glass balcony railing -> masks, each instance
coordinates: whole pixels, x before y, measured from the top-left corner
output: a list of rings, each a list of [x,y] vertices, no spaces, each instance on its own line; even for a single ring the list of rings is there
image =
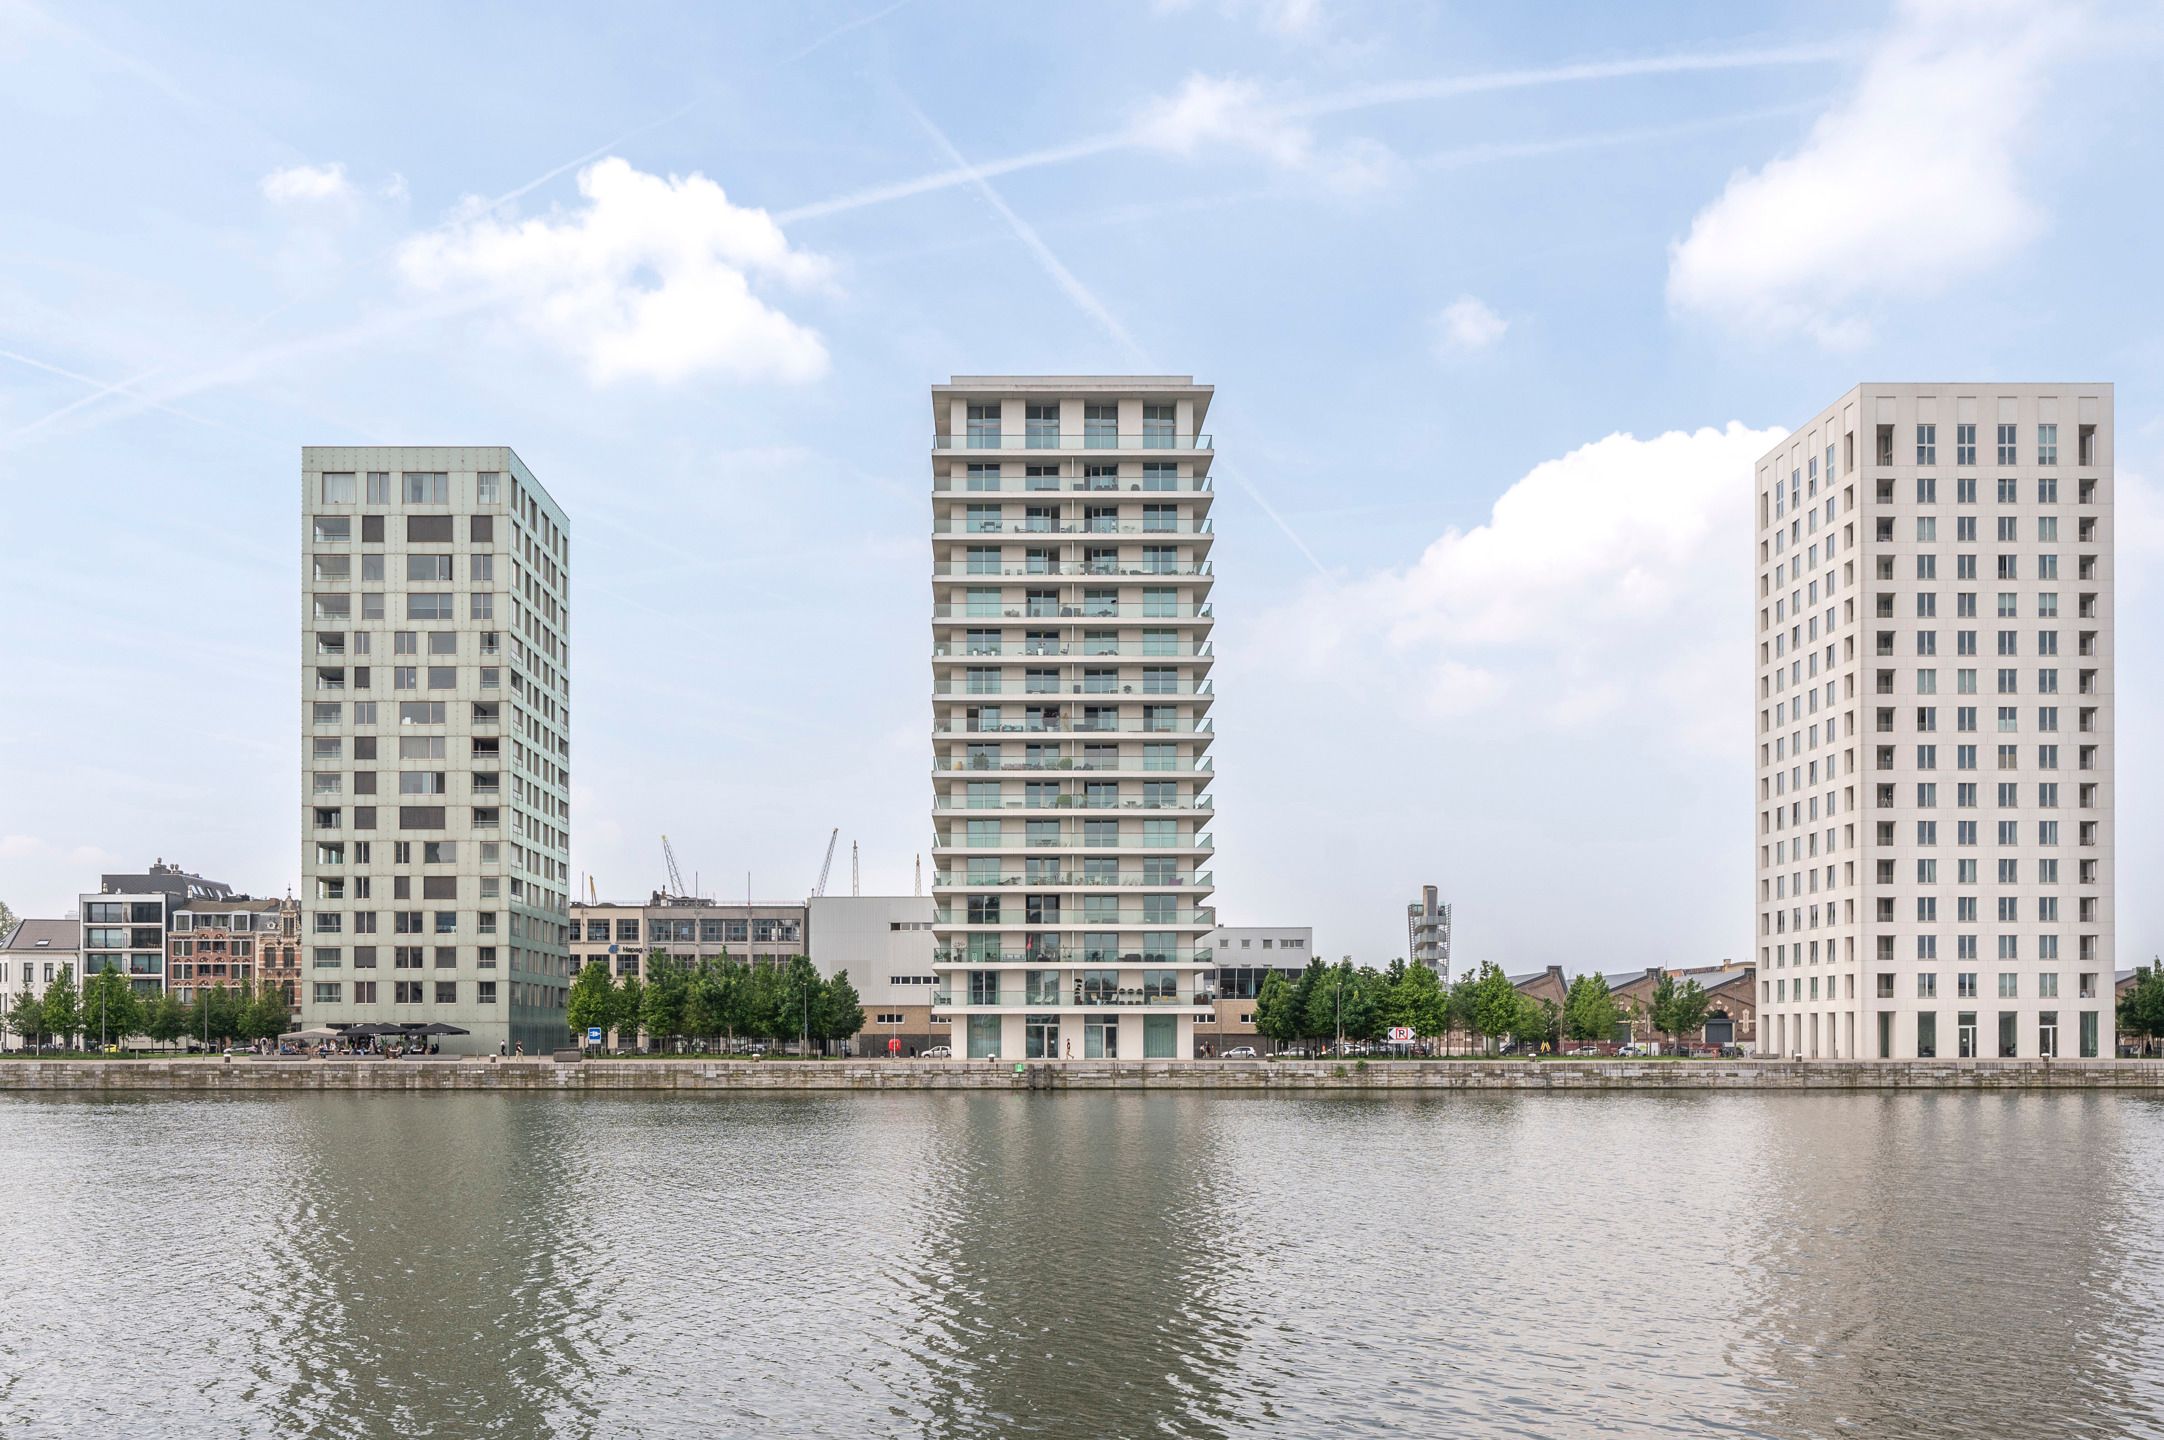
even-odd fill
[[[1090,928],[1109,930],[1143,930],[1166,927],[1181,928],[1216,927],[1214,909],[1169,910],[1158,914],[1132,910],[1094,913],[1064,909],[1047,914],[1046,918],[1027,920],[1017,916],[979,920],[969,918],[967,910],[935,909],[934,924],[943,927],[1006,930],[1021,928],[1035,929],[1043,927]]]
[[[1110,699],[1133,697],[1146,701],[1159,698],[1169,699],[1215,695],[1211,681],[1145,687],[1133,682],[1118,683],[1116,688],[1092,687],[1086,682],[1045,685],[1028,679],[1002,677],[998,682],[982,681],[957,683],[951,679],[942,679],[935,683],[933,694],[937,697],[1101,696]]]
[[[1214,573],[1210,562],[1147,565],[1136,562],[1092,561],[1051,561],[988,566],[974,562],[935,564],[933,574],[937,579],[972,580],[1066,576],[1092,576],[1113,579],[1173,579],[1209,577]]]
[[[934,659],[964,658],[1042,658],[1082,660],[1102,656],[1176,660],[1213,658],[1212,642],[1154,642],[1070,640],[1053,641],[1024,639],[987,642],[981,640],[934,644]]]
[[[935,756],[934,770],[944,772],[971,772],[1119,771],[1139,773],[1205,773],[1214,771],[1214,764],[1208,756],[1174,764],[1139,756],[1098,758],[1063,756],[1031,759],[1025,756]]]
[[[1141,888],[1168,890],[1191,887],[1205,889],[1214,888],[1213,872],[1199,871],[1151,879],[1135,873],[1103,875],[1077,871],[1033,872],[1026,874],[1004,873],[988,877],[972,876],[957,871],[934,871],[933,889],[982,889],[1026,886],[1049,891],[1080,889]]]
[[[1085,1008],[1107,1006],[1191,1009],[1214,1004],[1214,995],[1208,992],[1187,995],[1150,993],[1138,986],[1086,990],[1080,987],[1067,987],[1061,995],[1032,998],[1032,992],[1018,988],[995,991],[935,990],[931,1003],[936,1008],[1002,1007]]]
[[[1199,522],[1098,521],[1083,519],[1038,520],[1023,518],[988,520],[951,517],[934,522],[931,534],[938,537],[993,535],[1011,536],[1048,535],[1136,535],[1213,536],[1213,523],[1206,519]]]
[[[1164,477],[1072,476],[975,476],[963,474],[934,476],[934,493],[1009,495],[1076,493],[1107,494],[1206,494],[1214,492],[1214,482],[1208,475]]]
[[[935,605],[933,619],[961,621],[1110,619],[1147,621],[1215,618],[1212,604],[1120,603],[1109,601],[1085,600],[1079,603],[1029,600],[1011,603]]]
[[[1028,835],[1022,832],[1009,833],[1004,830],[993,836],[947,835],[935,831],[934,849],[1044,849],[1070,851],[1130,850],[1166,854],[1181,851],[1214,851],[1214,838],[1207,832],[1165,840],[1132,835],[1090,837],[1079,831],[1065,831],[1053,836]]]
[[[934,450],[1110,450],[1114,449],[1209,450],[1214,448],[1211,434],[1183,436],[1168,428],[1126,432],[1101,429],[1066,431],[1032,427],[1017,431],[969,430],[961,434],[935,433],[933,443]]]
[[[1214,724],[1208,717],[1170,719],[1116,719],[1099,716],[1078,715],[1052,718],[1022,716],[994,719],[976,715],[935,719],[934,734],[1097,734],[1214,735]]]
[[[934,810],[989,811],[1063,809],[1135,811],[1183,811],[1212,809],[1211,796],[1205,795],[1159,799],[1146,799],[1139,797],[1116,797],[1104,798],[1070,794],[1037,797],[1005,796],[993,799],[935,796]]]

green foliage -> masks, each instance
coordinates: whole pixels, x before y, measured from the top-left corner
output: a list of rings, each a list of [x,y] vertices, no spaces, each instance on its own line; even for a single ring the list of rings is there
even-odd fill
[[[1294,984],[1274,969],[1265,978],[1255,999],[1254,1022],[1259,1034],[1278,1048],[1290,1044],[1299,1034],[1299,1012]]]
[[[1610,1037],[1621,1012],[1602,974],[1596,973],[1574,977],[1567,992],[1562,1015],[1563,1029],[1571,1039],[1583,1042],[1604,1041]]]
[[[601,958],[590,958],[576,976],[566,998],[566,1019],[569,1030],[576,1036],[582,1036],[589,1027],[608,1028],[615,1014],[615,986],[608,961]]]
[[[292,1014],[282,987],[273,981],[264,979],[257,982],[245,1004],[239,1020],[239,1029],[244,1038],[263,1041],[274,1041],[291,1027]]]
[[[40,1045],[49,1033],[46,1028],[42,1000],[26,990],[18,994],[6,1016],[7,1023],[25,1044]]]
[[[246,1005],[243,996],[221,983],[200,991],[189,1015],[188,1033],[214,1047],[228,1044],[241,1036]]]
[[[79,1030],[81,1023],[81,1009],[72,965],[62,964],[56,979],[45,989],[42,1003],[45,1034],[55,1040],[66,1045]]]
[[[1385,1022],[1389,1025],[1410,1027],[1421,1038],[1438,1038],[1448,1032],[1450,1020],[1449,999],[1435,972],[1422,965],[1406,965],[1402,961],[1393,963],[1393,973],[1386,978]]]
[[[142,1007],[127,978],[115,965],[107,964],[91,977],[82,994],[80,1022],[84,1034],[98,1043],[119,1045],[142,1027]]]
[[[644,983],[636,973],[622,977],[612,991],[607,1028],[615,1032],[619,1045],[627,1046],[635,1050],[640,1027],[644,994]]]
[[[1524,1019],[1520,1001],[1525,999],[1493,961],[1483,961],[1478,970],[1464,981],[1467,1028],[1487,1040],[1494,1040],[1513,1033]]]
[[[782,982],[780,998],[782,1008],[776,1013],[774,1035],[778,1039],[814,1036],[813,1024],[822,986],[816,969],[806,956],[791,957],[781,974]]]
[[[187,1032],[187,1011],[176,997],[168,992],[160,995],[146,1005],[141,1030],[144,1035],[155,1043],[169,1046]]]
[[[821,1000],[815,1011],[816,1035],[829,1042],[845,1041],[863,1029],[865,1016],[858,993],[844,968],[825,981]]]
[[[1650,1017],[1655,1028],[1676,1040],[1699,1031],[1704,1023],[1712,1001],[1696,980],[1687,980],[1679,985],[1671,975],[1664,973],[1656,982],[1651,998]]]
[[[641,1012],[641,1025],[658,1046],[669,1047],[683,1035],[683,1018],[689,978],[685,970],[661,951],[655,951],[649,956]]]
[[[4,937],[12,928],[17,918],[14,912],[4,901],[0,901],[0,937]]]
[[[2164,961],[2145,967],[2137,967],[2132,986],[2117,1000],[2117,1027],[2123,1035],[2150,1041],[2164,1035]]]

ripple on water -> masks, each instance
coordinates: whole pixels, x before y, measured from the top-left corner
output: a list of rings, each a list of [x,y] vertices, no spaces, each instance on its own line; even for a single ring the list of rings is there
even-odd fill
[[[567,1435],[773,1431],[859,1436],[1742,1434],[1776,1436],[2159,1433],[2164,1424],[2157,1341],[2164,1272],[2155,1259],[2164,1104],[2129,1097],[2048,1095],[1307,1097],[922,1095],[736,1097],[322,1094],[233,1099],[0,1099],[0,1434]]]

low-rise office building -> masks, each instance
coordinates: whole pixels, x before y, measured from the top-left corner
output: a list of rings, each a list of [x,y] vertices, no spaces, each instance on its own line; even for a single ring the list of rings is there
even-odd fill
[[[82,958],[77,975],[94,974],[111,967],[125,974],[139,995],[156,997],[167,988],[168,945],[174,914],[197,900],[224,904],[239,898],[230,886],[195,875],[160,859],[145,873],[103,875],[98,891],[80,895],[77,947]]]
[[[649,957],[658,952],[683,965],[727,955],[741,962],[783,965],[796,956],[806,954],[807,908],[805,903],[726,903],[654,892],[646,903],[575,903],[570,908],[573,972],[595,958],[606,962],[617,979],[634,975],[647,978]]]
[[[1295,983],[1314,955],[1312,927],[1220,927],[1204,935],[1202,951],[1213,960],[1213,968],[1206,973],[1203,982],[1213,1006],[1198,1026],[1197,1041],[1218,1056],[1230,1048],[1263,1045],[1254,1021],[1254,1002],[1270,972],[1276,971]]]
[[[854,1042],[855,1054],[915,1056],[932,1046],[947,1043],[946,1026],[932,1027],[935,901],[932,897],[815,897],[807,902],[807,954],[824,979],[845,971],[864,1011],[864,1025]]]

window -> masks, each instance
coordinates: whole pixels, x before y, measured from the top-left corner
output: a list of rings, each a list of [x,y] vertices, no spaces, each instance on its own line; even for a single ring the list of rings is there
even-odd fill
[[[1971,466],[1976,463],[1976,425],[1972,423],[1956,423],[1956,465]],[[1973,501],[1973,492],[1968,498]]]
[[[408,504],[448,504],[447,474],[440,472],[403,472],[402,500]]]
[[[486,620],[493,619],[493,594],[485,592],[477,592],[471,595],[471,618],[478,620]]]
[[[366,493],[367,503],[374,505],[386,505],[391,503],[392,495],[389,472],[368,472],[366,479]]]
[[[407,619],[413,621],[450,621],[455,619],[454,598],[451,594],[411,593],[407,595]]]
[[[409,582],[430,583],[450,583],[452,579],[452,557],[448,554],[408,554],[406,558],[406,577]]]
[[[2042,423],[2037,426],[2037,465],[2042,466],[2055,466],[2057,462],[2057,449],[2058,427],[2056,423]]]
[[[355,476],[352,472],[322,474],[320,493],[322,502],[328,504],[351,504],[355,502]]]
[[[1932,423],[1919,423],[1916,427],[1916,465],[1921,466],[1931,466],[1936,464],[1936,426]]]
[[[2011,466],[2017,464],[2017,426],[2013,424],[1998,424],[1997,429],[1997,463],[2002,466]]]
[[[313,1002],[318,1005],[335,1005],[341,1003],[342,987],[340,982],[316,981],[313,985]]]

